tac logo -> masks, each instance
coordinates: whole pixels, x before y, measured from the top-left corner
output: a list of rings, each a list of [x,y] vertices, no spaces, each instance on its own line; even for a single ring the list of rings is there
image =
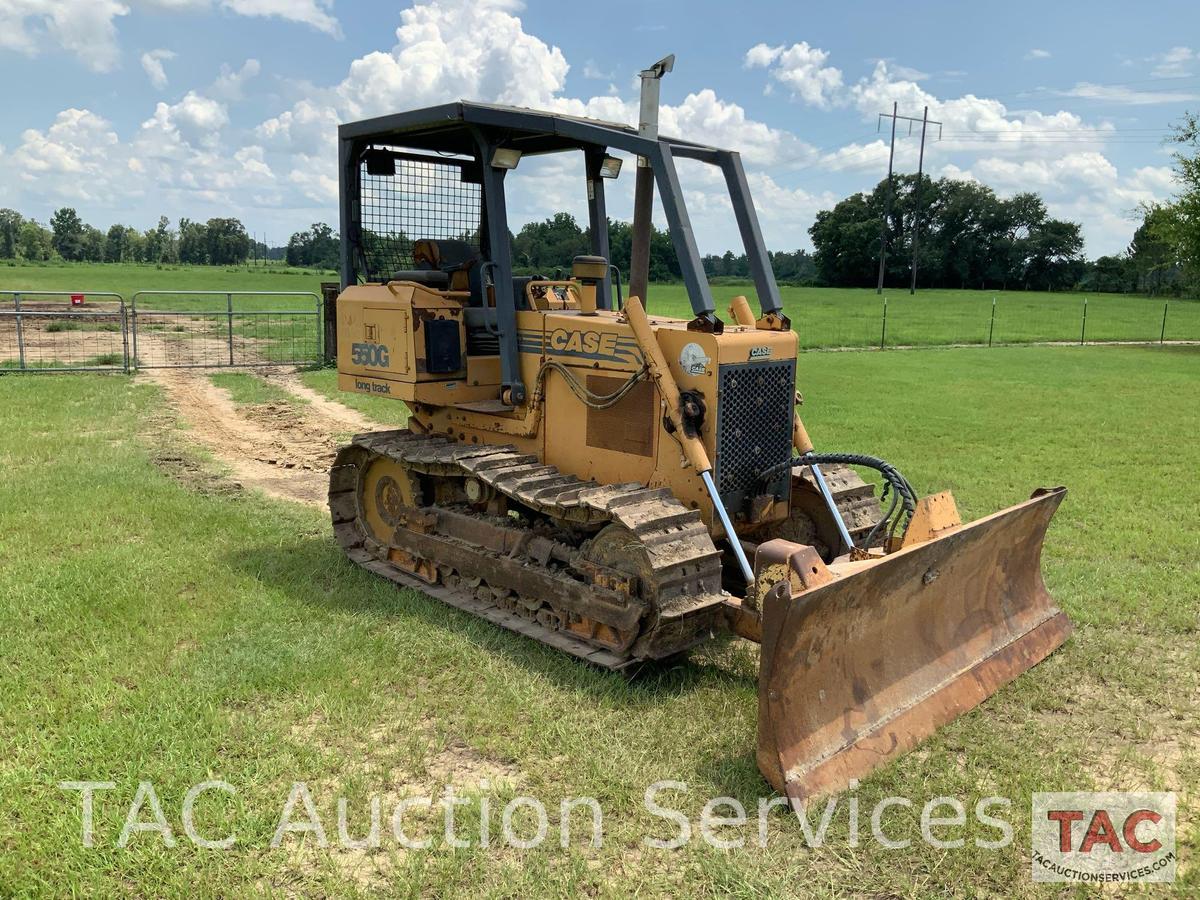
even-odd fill
[[[351,360],[353,365],[377,367],[388,367],[390,358],[388,348],[383,344],[365,343],[353,343],[351,347]]]
[[[1175,842],[1176,794],[1144,792],[1118,793],[1063,792],[1034,794],[1032,810],[1032,877],[1035,882],[1129,883],[1174,881],[1176,865]]]

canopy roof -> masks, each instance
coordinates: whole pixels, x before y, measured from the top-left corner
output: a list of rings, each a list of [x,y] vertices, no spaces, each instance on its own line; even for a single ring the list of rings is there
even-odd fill
[[[637,129],[623,124],[516,107],[459,101],[452,103],[344,124],[339,127],[339,137],[344,141],[375,141],[409,148],[472,156],[478,147],[472,129],[485,130],[494,141],[501,132],[503,145],[529,154],[546,153],[574,149],[591,149],[613,147],[642,155],[654,142],[639,135]],[[660,137],[660,141],[669,145],[679,155],[703,158],[723,153],[716,148],[674,138]]]

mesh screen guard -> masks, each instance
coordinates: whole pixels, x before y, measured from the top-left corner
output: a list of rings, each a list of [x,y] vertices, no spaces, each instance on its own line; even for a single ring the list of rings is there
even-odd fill
[[[396,271],[415,268],[412,243],[424,239],[452,239],[466,242],[478,250],[480,246],[481,204],[481,185],[464,179],[464,160],[421,160],[395,155],[395,175],[370,174],[365,157],[359,164],[359,227],[361,256],[367,281],[387,280]]]

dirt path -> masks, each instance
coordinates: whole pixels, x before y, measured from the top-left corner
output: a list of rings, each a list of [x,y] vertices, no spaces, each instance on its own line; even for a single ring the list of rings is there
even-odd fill
[[[286,370],[272,370],[266,374],[269,380],[295,396],[309,403],[312,413],[311,418],[338,431],[357,433],[379,429],[380,425],[356,410],[328,398],[324,395],[304,385],[295,372]]]
[[[224,390],[213,385],[205,371],[152,370],[147,376],[161,387],[180,418],[189,428],[187,434],[229,468],[243,487],[260,489],[270,495],[323,508],[326,502],[328,468],[341,441],[337,435],[350,431],[358,432],[382,427],[363,416],[306,388],[293,374],[281,374],[269,380],[308,403],[283,402],[238,406]]]

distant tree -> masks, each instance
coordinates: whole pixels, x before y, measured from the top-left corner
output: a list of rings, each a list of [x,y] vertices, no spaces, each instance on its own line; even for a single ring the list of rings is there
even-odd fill
[[[1173,154],[1175,175],[1179,190],[1170,203],[1164,204],[1153,226],[1159,237],[1170,247],[1181,272],[1183,284],[1190,292],[1200,291],[1200,113],[1186,113],[1181,122],[1174,126],[1174,133],[1171,139],[1180,149]]]
[[[1139,290],[1155,295],[1174,291],[1178,286],[1180,278],[1180,269],[1175,253],[1166,233],[1165,223],[1168,216],[1158,204],[1145,207],[1143,211],[1143,220],[1135,232],[1127,251],[1127,255]]]
[[[146,262],[155,263],[172,262],[176,261],[176,252],[174,234],[170,228],[169,219],[165,216],[160,216],[156,227],[148,230],[144,233],[144,246],[143,257]]]
[[[568,269],[575,256],[590,253],[590,240],[571,214],[563,212],[539,222],[530,222],[523,226],[512,241],[512,255],[515,266],[543,273],[549,273],[558,268]]]
[[[907,284],[910,277],[913,233],[919,225],[921,236],[918,246],[918,280],[923,285],[941,287],[1005,287],[1013,285],[1039,289],[1069,289],[1083,273],[1082,240],[1078,224],[1051,219],[1040,196],[1025,192],[1003,201],[988,187],[976,182],[897,175],[891,196],[886,180],[871,192],[854,195],[817,214],[810,232],[816,252],[814,262],[816,277],[823,283],[838,286],[869,286],[877,282],[881,224],[885,209],[889,212],[883,228],[887,242],[885,284]]]
[[[206,250],[208,263],[215,265],[232,265],[244,263],[249,255],[250,239],[241,222],[235,218],[212,218],[206,224]]]
[[[106,235],[97,228],[90,225],[84,225],[81,241],[81,260],[89,262],[105,262],[106,247],[107,243]]]
[[[24,218],[13,209],[0,209],[0,258],[10,259],[16,257],[18,252],[18,240],[21,227],[24,223]]]
[[[1079,286],[1084,289],[1091,291],[1114,293],[1125,293],[1137,289],[1137,278],[1132,259],[1126,255],[1105,255],[1088,264]]]
[[[125,262],[128,258],[128,252],[127,231],[124,225],[114,224],[109,228],[106,238],[104,257],[105,262]]]
[[[809,231],[816,250],[816,269],[823,283],[834,286],[861,285],[869,283],[878,259],[880,219],[883,209],[875,204],[873,195],[858,193],[836,204],[832,210],[819,210]]]
[[[178,251],[178,261],[185,264],[200,265],[209,263],[208,253],[207,230],[204,225],[183,217],[179,222]]]
[[[340,245],[338,237],[330,225],[315,222],[308,231],[292,234],[286,249],[286,262],[292,266],[305,266],[328,269],[336,269],[339,264]]]
[[[627,281],[629,272],[632,237],[632,230],[630,222],[608,219],[610,254],[610,263],[618,269],[623,280]]]
[[[76,211],[72,208],[63,207],[55,211],[51,219],[51,226],[53,233],[53,243],[55,249],[63,259],[73,261],[83,259],[83,236],[84,226]]]
[[[34,261],[43,261],[51,259],[54,254],[52,233],[34,220],[30,219],[25,221],[21,226],[18,234],[17,245],[18,252],[23,259]]]

